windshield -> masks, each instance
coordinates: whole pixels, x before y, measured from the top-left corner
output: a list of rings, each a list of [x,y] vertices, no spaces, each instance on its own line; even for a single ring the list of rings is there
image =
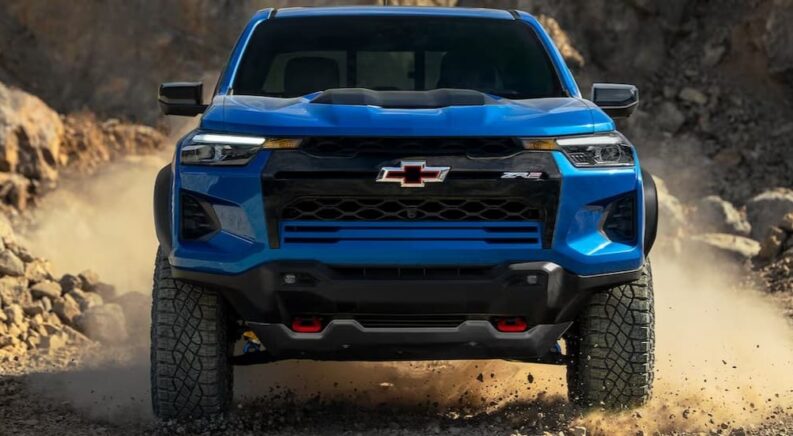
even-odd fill
[[[233,88],[234,94],[280,97],[295,97],[335,88],[365,88],[373,90],[416,91],[446,88],[475,90],[502,97],[520,99],[563,96],[560,83],[547,53],[533,30],[521,21],[452,17],[401,17],[355,16],[351,17],[320,17],[277,19],[262,22],[254,32],[243,56]]]

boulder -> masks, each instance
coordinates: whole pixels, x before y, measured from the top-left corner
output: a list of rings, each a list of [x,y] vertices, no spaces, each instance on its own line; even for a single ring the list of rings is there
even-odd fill
[[[125,341],[128,336],[125,317],[121,306],[112,303],[99,306],[91,307],[76,319],[77,328],[84,333],[90,339],[105,343],[119,343]]]
[[[39,347],[51,353],[52,353],[64,347],[68,341],[68,335],[62,332],[58,332],[50,335],[41,337]]]
[[[51,281],[43,281],[38,283],[37,283],[30,288],[30,292],[34,298],[40,298],[47,297],[51,299],[55,299],[61,296],[61,287],[58,283]]]
[[[12,276],[22,276],[25,272],[25,266],[22,260],[10,250],[6,249],[0,253],[0,274]]]
[[[93,292],[94,292],[101,296],[103,300],[114,300],[117,296],[117,292],[116,288],[112,285],[102,282],[97,282],[94,287]]]
[[[28,178],[42,182],[46,185],[53,185],[58,176],[57,167],[61,158],[61,143],[64,132],[64,127],[59,115],[37,97],[15,88],[8,87],[0,82],[0,171],[21,174]]]
[[[125,314],[127,321],[127,327],[130,334],[135,337],[146,337],[145,331],[148,327],[150,322],[150,314],[152,301],[150,296],[137,292],[128,292],[116,298],[113,302],[121,306]]]
[[[788,213],[793,212],[793,189],[783,188],[774,188],[766,191],[752,198],[746,205],[747,218],[752,227],[751,232],[751,237],[756,240],[764,240],[771,227],[777,225]]]
[[[24,275],[33,282],[40,282],[52,279],[51,265],[49,261],[37,258],[25,265],[25,271]]]
[[[23,277],[3,276],[5,277],[0,277],[0,299],[4,305],[9,305],[13,303],[22,304],[27,304],[31,303],[33,299],[28,289],[28,281]]]
[[[710,233],[727,233],[748,236],[751,231],[751,226],[742,215],[731,203],[724,200],[718,196],[714,195],[705,197],[696,203],[696,207],[695,222],[700,230]]]
[[[95,292],[96,287],[99,282],[99,275],[95,272],[91,270],[86,270],[77,275],[81,282],[80,288],[90,292]]]
[[[24,314],[22,306],[18,304],[12,304],[4,309],[4,311],[6,318],[6,323],[19,326],[23,323],[24,319]]]
[[[57,314],[61,321],[68,324],[73,324],[76,317],[81,315],[80,306],[69,293],[53,302],[53,312]]]
[[[72,291],[74,289],[80,288],[82,284],[80,279],[76,276],[69,274],[64,274],[60,280],[60,283],[63,293],[67,293]]]
[[[771,9],[768,14],[768,18],[766,24],[765,42],[768,59],[768,68],[771,73],[785,76],[793,72],[793,27],[789,26],[793,19],[793,0],[774,0],[771,4]]]
[[[84,311],[91,307],[103,305],[103,301],[102,297],[98,294],[91,292],[87,292],[80,289],[74,289],[68,293],[80,306],[81,310]]]
[[[699,105],[705,105],[708,101],[708,97],[701,91],[694,88],[688,87],[684,87],[680,92],[678,96],[682,100],[691,103]]]
[[[788,236],[784,230],[778,227],[771,227],[768,232],[766,237],[761,244],[757,258],[763,261],[768,261],[773,260],[782,253],[785,244],[788,238]]]

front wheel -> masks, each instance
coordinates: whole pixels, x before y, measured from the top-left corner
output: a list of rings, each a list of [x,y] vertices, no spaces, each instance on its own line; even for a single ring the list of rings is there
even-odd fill
[[[164,419],[211,416],[225,413],[231,404],[233,384],[233,367],[230,362],[232,347],[229,310],[225,301],[216,291],[174,279],[168,260],[159,249],[156,258],[153,293],[151,336],[151,393],[155,416]]]
[[[610,409],[632,408],[646,403],[651,394],[654,362],[654,305],[651,267],[648,261],[643,268],[639,280],[594,294],[566,338],[566,345],[572,360],[568,367],[568,388],[570,401],[585,407],[604,407]]]

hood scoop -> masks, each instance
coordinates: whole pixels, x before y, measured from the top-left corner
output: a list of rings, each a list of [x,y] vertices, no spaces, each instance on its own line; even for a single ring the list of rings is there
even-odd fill
[[[498,104],[495,99],[479,91],[459,89],[440,89],[428,91],[379,91],[361,88],[344,88],[340,89],[330,89],[322,92],[310,102],[314,104],[323,104],[357,106],[374,106],[387,109],[434,109],[455,106],[480,106]]]

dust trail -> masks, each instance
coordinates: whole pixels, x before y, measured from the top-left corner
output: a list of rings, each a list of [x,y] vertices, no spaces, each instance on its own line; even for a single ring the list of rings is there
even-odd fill
[[[151,274],[156,244],[152,215],[152,198],[153,182],[157,172],[167,161],[166,156],[147,156],[143,157],[131,157],[109,164],[87,179],[83,178],[64,181],[59,189],[44,198],[40,207],[33,211],[34,227],[22,233],[30,250],[37,255],[51,260],[57,276],[66,272],[76,273],[89,268],[98,272],[103,280],[113,284],[122,292],[131,290],[149,293]]]
[[[660,257],[654,266],[657,325],[657,371],[654,397],[648,405],[635,412],[616,414],[591,413],[582,420],[583,424],[604,433],[642,430],[646,432],[703,431],[725,425],[732,428],[756,425],[768,419],[776,419],[773,413],[781,411],[788,416],[793,415],[793,330],[780,311],[756,291],[738,284],[741,278],[725,272],[727,268],[706,257],[690,255],[683,258]]]

